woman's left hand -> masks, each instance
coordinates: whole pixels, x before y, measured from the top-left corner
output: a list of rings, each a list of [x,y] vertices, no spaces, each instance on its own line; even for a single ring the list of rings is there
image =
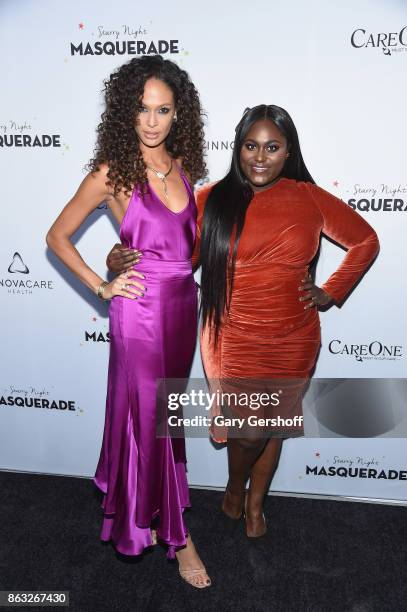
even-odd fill
[[[307,277],[301,280],[301,286],[299,287],[299,291],[304,291],[308,292],[299,298],[299,302],[307,302],[304,306],[304,310],[316,306],[322,306],[326,305],[332,301],[332,298],[322,289],[315,285],[310,274],[308,274]]]

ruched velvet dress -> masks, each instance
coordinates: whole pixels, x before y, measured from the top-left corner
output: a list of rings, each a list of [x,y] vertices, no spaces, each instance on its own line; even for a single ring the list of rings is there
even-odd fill
[[[152,543],[151,527],[156,527],[158,539],[168,545],[168,557],[173,558],[177,547],[185,545],[187,532],[183,518],[183,509],[190,505],[186,473],[185,438],[157,437],[157,383],[160,379],[188,377],[196,343],[197,315],[197,287],[192,273],[191,258],[195,238],[197,210],[194,197],[186,176],[181,172],[186,191],[187,205],[179,214],[171,211],[150,187],[143,197],[135,187],[120,227],[120,241],[129,248],[137,248],[143,252],[143,259],[133,268],[145,275],[146,294],[136,300],[115,295],[111,301],[109,312],[110,348],[106,410],[103,441],[94,481],[103,494],[104,515],[101,536],[101,540],[111,540],[120,553],[136,556]]]
[[[209,325],[200,331],[201,351],[204,368],[212,390],[229,391],[231,386],[252,392],[276,390],[281,393],[278,408],[266,414],[289,419],[302,414],[302,397],[316,362],[321,343],[319,314],[315,307],[304,309],[304,302],[299,302],[301,280],[306,277],[310,264],[318,250],[322,233],[348,250],[341,264],[321,287],[339,304],[363,274],[378,252],[379,244],[375,231],[362,217],[341,200],[314,184],[281,177],[266,190],[256,192],[248,207],[244,226],[238,246],[232,296],[229,313],[223,317],[219,340],[215,346]],[[206,200],[213,185],[203,187],[197,194],[198,226],[193,261],[195,268],[199,263],[200,239]],[[286,437],[303,434],[303,426],[297,422],[290,425],[268,429],[265,435]],[[212,421],[212,434],[216,441],[225,441],[229,428],[214,426]],[[236,416],[247,416],[248,412],[235,406]]]

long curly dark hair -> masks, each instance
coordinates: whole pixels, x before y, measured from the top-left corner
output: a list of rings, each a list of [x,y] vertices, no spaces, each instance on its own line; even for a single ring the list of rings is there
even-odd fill
[[[187,73],[170,60],[164,60],[161,55],[147,56],[132,59],[112,73],[108,79],[104,81],[105,102],[106,106],[97,129],[97,141],[93,157],[85,168],[92,172],[98,171],[100,164],[105,163],[110,167],[107,174],[109,184],[113,187],[115,195],[122,190],[126,193],[131,192],[135,184],[142,185],[147,182],[146,167],[140,150],[138,137],[135,130],[135,119],[140,106],[146,81],[151,78],[161,79],[173,92],[177,114],[177,121],[173,123],[165,142],[167,151],[175,159],[182,158],[183,169],[189,174],[192,185],[207,174],[204,156],[204,144],[203,113],[197,91]]]

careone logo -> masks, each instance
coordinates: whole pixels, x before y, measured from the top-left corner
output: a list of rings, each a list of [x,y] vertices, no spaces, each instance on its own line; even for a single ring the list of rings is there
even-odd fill
[[[357,49],[372,48],[381,49],[385,55],[389,56],[395,53],[400,52],[407,51],[407,25],[396,32],[370,32],[364,28],[358,28],[353,31],[350,38],[351,46]]]
[[[64,151],[70,148],[64,143],[61,144],[61,135],[57,134],[41,133],[37,128],[33,127],[33,121],[18,121],[14,119],[8,119],[0,121],[0,147],[5,148],[32,148],[41,149],[58,148],[62,147]]]
[[[332,339],[327,346],[330,353],[336,356],[349,357],[359,362],[363,362],[369,360],[380,360],[395,361],[403,358],[403,349],[402,345],[398,345],[386,344],[378,340],[374,340],[368,343],[363,344],[355,343],[347,343],[340,339]]]
[[[23,259],[19,252],[15,252],[11,259],[7,268],[8,276],[0,278],[0,288],[6,289],[9,294],[24,295],[33,294],[34,291],[41,290],[54,290],[53,280],[35,279],[31,278],[29,268]]]
[[[172,55],[182,53],[187,54],[183,49],[179,50],[179,39],[155,39],[151,37],[149,30],[145,25],[133,25],[125,24],[112,26],[104,24],[93,26],[91,24],[80,22],[78,25],[80,36],[83,40],[70,41],[70,56],[133,55]]]

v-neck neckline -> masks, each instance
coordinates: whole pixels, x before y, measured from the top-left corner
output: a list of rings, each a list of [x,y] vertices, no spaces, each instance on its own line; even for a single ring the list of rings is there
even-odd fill
[[[153,187],[149,181],[148,185],[152,193],[158,201],[163,206],[171,213],[175,215],[179,215],[183,213],[188,207],[190,203],[190,194],[185,181],[182,171],[179,169],[178,172],[182,180],[187,197],[187,202],[185,206],[179,211],[175,211],[168,207],[158,195],[156,191]],[[175,168],[176,166],[178,169],[178,165],[175,161]]]

